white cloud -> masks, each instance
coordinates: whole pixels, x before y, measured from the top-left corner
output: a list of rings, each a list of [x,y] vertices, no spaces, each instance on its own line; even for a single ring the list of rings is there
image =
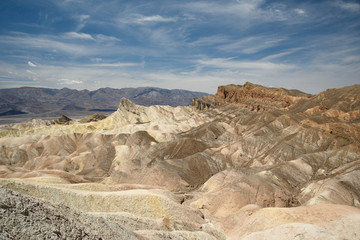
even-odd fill
[[[240,16],[245,18],[251,16],[258,15],[261,6],[264,2],[264,0],[238,0],[235,2],[228,3],[220,2],[222,3],[207,1],[193,2],[185,5],[185,9],[186,8],[191,11],[204,13],[216,15],[222,14],[228,14]]]
[[[307,15],[305,11],[305,10],[297,8],[298,9],[294,9],[294,10],[298,15],[302,16],[306,16]]]
[[[120,39],[113,36],[109,36],[101,34],[97,34],[96,36],[96,40],[105,42],[106,40],[106,42],[109,41],[121,41]]]
[[[226,1],[208,1],[196,1],[186,4],[178,5],[178,6],[188,12],[196,13],[198,17],[198,22],[202,22],[204,24],[209,24],[209,20],[213,24],[217,24],[218,19],[221,19],[220,23],[225,23],[230,26],[243,30],[262,23],[277,22],[282,22],[288,24],[304,21],[304,18],[298,18],[307,16],[307,12],[302,8],[291,9],[289,4],[286,2],[277,1],[277,2],[262,0],[248,0]],[[209,18],[205,15],[215,15],[211,18]]]
[[[202,37],[198,39],[197,40],[190,43],[190,45],[195,46],[211,46],[217,44],[223,44],[229,42],[229,38],[225,36],[221,35],[213,35],[215,36],[203,37]]]
[[[197,60],[196,62],[201,65],[210,67],[214,68],[235,69],[248,69],[269,70],[285,70],[292,69],[296,68],[296,66],[287,64],[279,64],[270,62],[260,61],[235,61],[230,58],[211,58],[213,59]]]
[[[287,39],[287,37],[273,36],[269,36],[263,35],[265,36],[253,36],[244,38],[238,41],[234,41],[230,43],[226,44],[223,45],[219,47],[220,50],[228,52],[235,52],[240,53],[251,54],[256,53],[269,48],[279,45],[279,44]]]
[[[80,21],[82,22],[90,18],[90,15],[80,15],[79,18]]]
[[[76,31],[79,31],[84,28],[87,22],[87,21],[90,17],[90,15],[85,15],[85,14],[83,15],[75,16],[75,18],[77,18],[79,22],[78,26],[76,27]]]
[[[177,48],[174,48],[180,45],[181,33],[177,32],[173,32],[171,29],[165,28],[155,28],[157,29],[152,29],[147,31],[148,36],[147,36],[151,42],[159,46],[163,47],[162,51],[171,51]]]
[[[142,66],[142,63],[128,63],[118,62],[116,63],[100,63],[85,65],[83,66],[99,67],[99,68],[106,67],[117,68],[121,67],[119,68],[126,67],[131,67]]]
[[[147,49],[134,49],[134,47],[124,47],[115,44],[120,41],[120,40],[115,37],[99,34],[94,37],[88,34],[83,33],[69,32],[58,36],[56,35],[34,35],[22,33],[14,33],[11,35],[0,35],[0,45],[8,46],[13,49],[17,49],[17,51],[24,51],[24,55],[30,50],[34,50],[43,53],[45,52],[54,56],[64,54],[69,57],[91,56],[98,55],[104,56],[118,54],[126,52],[128,55],[137,51],[146,53],[150,51]]]
[[[126,14],[121,16],[118,20],[119,23],[132,24],[138,24],[142,25],[146,24],[159,23],[176,22],[178,18],[174,17],[165,17],[158,15],[145,16],[137,13],[135,14]]]
[[[266,0],[239,0],[235,1],[206,1],[192,2],[184,6],[180,6],[188,11],[203,14],[207,14],[219,16],[224,17],[221,19],[227,21],[227,23],[230,24],[234,23],[237,27],[241,26],[242,30],[243,29],[252,25],[256,25],[262,22],[287,21],[295,20],[292,12],[288,10],[288,6],[285,4],[280,2],[266,3],[265,5]],[[297,14],[306,14],[305,10],[301,9],[297,9]],[[243,21],[239,21],[240,18]]]
[[[38,66],[30,61],[29,60],[27,64],[31,67],[37,68],[36,67]]]
[[[73,55],[77,54],[80,55],[86,55],[94,53],[94,49],[80,44],[62,42],[60,39],[55,36],[43,35],[38,36],[34,36],[27,34],[22,33],[18,33],[18,34],[10,36],[3,36],[0,38],[0,42],[19,50],[19,49],[23,49],[27,51],[30,49],[53,52],[58,52],[58,51],[67,53]]]
[[[360,56],[357,56],[352,55],[348,56],[345,56],[343,60],[343,62],[347,63],[360,62]]]
[[[360,3],[354,2],[346,2],[338,0],[334,2],[335,6],[337,6],[345,10],[352,12],[359,12],[360,10]]]
[[[281,58],[281,57],[289,55],[295,53],[295,52],[300,50],[303,48],[292,48],[294,49],[289,49],[286,51],[279,53],[269,55],[261,59],[261,61],[272,61],[270,60]]]
[[[66,38],[77,39],[92,40],[96,40],[89,34],[84,33],[72,32],[68,32],[64,34],[65,39]]]
[[[103,59],[101,58],[91,58],[91,61],[96,62],[98,63],[103,61]]]
[[[86,33],[71,32],[67,32],[62,35],[65,39],[74,39],[87,40],[91,40],[101,42],[114,42],[119,41],[121,40],[113,36],[104,35],[102,34],[98,34],[94,36],[91,35]]]
[[[151,16],[143,16],[136,19],[136,23],[137,22],[141,24],[151,22],[175,22],[176,20],[176,18],[166,18],[159,15],[155,15]]]
[[[58,81],[59,83],[57,84],[64,85],[72,85],[83,84],[83,81],[70,79],[62,78],[63,79],[59,79]]]
[[[26,70],[26,72],[33,75],[37,75],[38,74],[30,70]]]

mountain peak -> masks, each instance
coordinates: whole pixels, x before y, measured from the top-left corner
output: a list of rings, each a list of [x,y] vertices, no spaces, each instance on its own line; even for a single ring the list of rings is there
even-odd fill
[[[128,111],[130,111],[136,108],[137,105],[128,99],[126,98],[121,98],[120,103],[118,109],[124,109]]]

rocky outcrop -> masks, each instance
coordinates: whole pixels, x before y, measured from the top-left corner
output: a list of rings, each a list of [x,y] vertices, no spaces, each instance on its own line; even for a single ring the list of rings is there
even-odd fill
[[[107,117],[101,114],[96,113],[79,120],[79,123],[85,123],[94,122],[105,119]]]
[[[199,99],[193,101],[192,105],[196,106],[199,109],[207,109],[214,106],[219,105],[230,104],[228,103],[235,104],[241,108],[245,108],[255,112],[273,110],[280,109],[282,110],[287,109],[301,99],[306,99],[312,96],[296,90],[290,90],[279,88],[268,88],[258,85],[247,82],[246,84],[242,85],[235,85],[219,86],[216,95],[210,96],[206,96]]]
[[[64,115],[61,115],[63,116],[59,118],[51,121],[52,124],[56,124],[67,125],[71,123],[72,119],[71,119],[68,117]]]
[[[215,101],[209,96],[210,97],[204,98],[194,98],[192,101],[191,106],[192,106],[201,111],[204,110],[208,110],[215,107],[217,105]]]

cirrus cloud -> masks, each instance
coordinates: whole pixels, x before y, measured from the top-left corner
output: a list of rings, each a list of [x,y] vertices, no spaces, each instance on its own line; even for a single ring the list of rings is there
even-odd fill
[[[37,68],[36,67],[38,66],[30,61],[29,60],[27,64],[31,67]]]
[[[48,4],[41,4],[37,1],[25,1],[15,0],[9,2],[0,9],[1,22],[0,35],[0,87],[31,85],[51,87],[61,87],[65,84],[75,88],[87,88],[94,89],[98,87],[154,86],[212,92],[219,85],[249,81],[265,85],[289,87],[314,92],[359,82],[360,56],[360,40],[359,36],[360,16],[360,4],[354,0],[317,1],[243,0],[231,0],[217,1],[213,0],[175,1],[160,0],[156,1],[88,1],[82,0],[48,1]],[[21,3],[22,8],[17,7]]]

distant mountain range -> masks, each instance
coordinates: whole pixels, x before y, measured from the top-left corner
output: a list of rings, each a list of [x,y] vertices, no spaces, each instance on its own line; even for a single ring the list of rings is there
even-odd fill
[[[27,116],[32,115],[42,117],[56,117],[62,114],[78,114],[82,115],[87,112],[112,112],[116,110],[122,97],[126,98],[137,104],[146,106],[155,105],[186,106],[190,104],[192,99],[208,95],[207,93],[182,90],[171,90],[151,87],[129,88],[116,89],[110,88],[101,88],[95,91],[81,90],[82,91],[67,88],[59,89],[40,88],[30,87],[20,87],[22,88],[0,89],[0,116],[26,115]]]

